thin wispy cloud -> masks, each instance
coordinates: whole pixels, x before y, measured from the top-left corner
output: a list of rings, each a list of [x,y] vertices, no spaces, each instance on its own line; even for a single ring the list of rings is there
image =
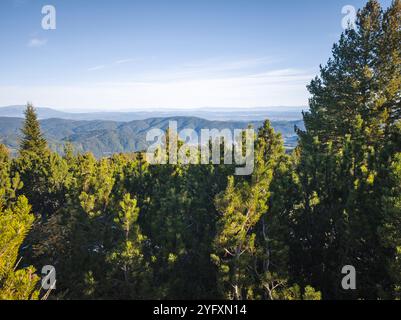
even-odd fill
[[[88,68],[88,71],[94,71],[101,70],[105,68],[105,65],[99,65],[97,66],[93,66],[95,67]]]
[[[16,102],[11,97],[17,97],[34,100],[41,105],[50,105],[56,107],[68,107],[73,108],[78,106],[89,109],[105,105],[109,108],[122,109],[151,107],[156,108],[162,107],[179,108],[197,107],[240,108],[251,106],[265,107],[282,105],[293,106],[307,105],[309,95],[306,89],[306,85],[313,77],[313,72],[309,70],[293,69],[274,69],[266,72],[226,77],[202,79],[181,79],[164,81],[156,80],[124,82],[115,81],[111,82],[86,83],[62,86],[56,86],[0,87],[0,94],[3,104],[11,104]]]
[[[113,63],[116,64],[123,64],[128,63],[133,61],[133,59],[120,59],[122,60],[117,60]]]
[[[210,79],[231,78],[237,76],[253,75],[261,70],[267,70],[273,66],[271,65],[279,60],[269,57],[257,57],[259,58],[237,59],[232,59],[216,58],[193,62],[167,68],[156,73],[148,73],[143,75],[143,80],[152,79],[158,79],[158,81],[170,81],[191,80]]]
[[[200,69],[210,71],[222,71],[239,70],[247,68],[258,67],[265,65],[269,65],[279,60],[271,57],[256,57],[258,58],[238,59],[234,59],[228,60],[225,58],[218,58],[210,59],[203,61],[185,64],[181,67],[191,69]]]
[[[35,38],[31,38],[28,43],[27,46],[32,48],[36,48],[45,46],[47,43],[47,39]]]
[[[119,65],[128,63],[133,61],[133,59],[120,59],[113,62],[114,63],[108,64],[99,65],[92,67],[88,68],[87,71],[96,71],[101,70],[107,68],[109,68],[115,65]]]

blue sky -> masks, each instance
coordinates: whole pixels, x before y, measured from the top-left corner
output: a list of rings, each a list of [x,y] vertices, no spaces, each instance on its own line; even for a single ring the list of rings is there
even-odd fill
[[[307,105],[308,92],[305,87],[317,72],[319,64],[324,64],[330,56],[331,48],[342,32],[343,6],[350,5],[360,8],[366,2],[361,0],[173,0],[109,0],[0,0],[0,106],[24,103],[31,100],[36,106],[46,106],[69,110],[123,110],[139,108],[190,108],[209,107],[226,108]],[[43,5],[52,5],[56,8],[57,30],[43,30],[41,26],[43,16],[41,12]],[[392,1],[382,0],[383,6],[388,6]]]

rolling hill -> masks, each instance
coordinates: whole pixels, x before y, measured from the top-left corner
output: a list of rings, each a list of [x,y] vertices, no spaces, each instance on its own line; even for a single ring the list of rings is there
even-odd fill
[[[40,120],[42,130],[51,148],[56,151],[61,152],[65,143],[70,142],[74,145],[75,149],[80,152],[91,152],[97,157],[108,155],[113,153],[126,152],[130,152],[147,149],[148,144],[146,141],[146,133],[150,130],[156,128],[166,130],[169,125],[169,121],[177,121],[179,131],[185,128],[190,128],[195,130],[199,135],[201,129],[230,129],[230,130],[246,128],[250,123],[254,128],[258,128],[262,123],[262,121],[212,121],[194,117],[176,117],[160,118],[161,117],[142,120],[137,120],[126,122],[99,120],[85,121],[87,120],[72,120],[55,118]],[[18,147],[20,133],[20,129],[23,123],[23,118],[9,117],[0,117],[0,143],[4,144],[15,154]],[[295,126],[303,129],[303,123],[301,119],[297,121],[273,121],[272,124],[276,131],[282,133],[287,148],[293,148],[296,144],[296,136],[294,130]]]

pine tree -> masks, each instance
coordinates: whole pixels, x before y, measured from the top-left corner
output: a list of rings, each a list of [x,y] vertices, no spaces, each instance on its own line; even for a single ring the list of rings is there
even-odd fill
[[[37,299],[39,294],[36,285],[38,281],[38,277],[34,274],[35,270],[32,266],[24,269],[18,269],[19,265],[18,256],[20,247],[32,225],[34,218],[30,211],[30,206],[26,197],[22,196],[16,198],[15,193],[21,186],[18,176],[13,178],[10,177],[10,170],[9,161],[6,149],[0,144],[0,300],[7,299],[15,300],[20,299],[24,300],[29,299]]]
[[[29,102],[25,111],[25,120],[24,125],[21,131],[23,135],[20,145],[20,153],[26,152],[30,152],[34,153],[39,156],[45,155],[47,150],[47,143],[41,132],[39,121],[38,121],[35,109]]]
[[[0,144],[0,208],[8,205],[10,201],[15,201],[17,195],[17,191],[21,189],[23,185],[20,179],[19,172],[15,173],[14,175],[10,177],[11,173],[11,162],[9,156],[9,151],[4,145]]]
[[[263,216],[268,210],[268,204],[270,196],[269,188],[273,177],[275,168],[280,157],[284,152],[281,137],[275,134],[268,120],[258,132],[254,161],[256,166],[251,177],[247,179],[240,178],[236,183],[234,177],[229,177],[227,189],[216,198],[216,206],[221,215],[218,223],[215,241],[215,252],[211,257],[218,267],[220,272],[219,283],[225,297],[238,300],[252,297],[257,283],[250,272],[253,268],[257,251],[256,243],[257,231],[257,226]]]
[[[338,44],[334,45],[333,56],[321,70],[320,75],[311,82],[309,89],[312,95],[310,102],[310,111],[304,114],[306,132],[300,132],[295,183],[301,194],[292,214],[295,218],[291,240],[290,261],[294,269],[294,277],[302,284],[311,283],[320,287],[325,297],[342,298],[365,298],[388,297],[390,289],[390,276],[383,261],[389,260],[388,252],[381,243],[377,228],[384,223],[382,193],[388,181],[388,166],[399,146],[398,124],[401,86],[400,69],[400,0],[395,0],[390,8],[384,13],[377,0],[370,0],[358,14],[356,30],[350,29],[343,34]],[[354,265],[358,271],[360,285],[357,292],[349,293],[332,284],[341,282],[341,267],[347,264]]]
[[[66,176],[68,175],[66,162],[57,154],[50,151],[47,146],[47,143],[41,132],[40,125],[37,119],[36,113],[32,105],[28,104],[25,114],[25,122],[21,131],[23,135],[20,146],[19,157],[12,162],[12,171],[19,174],[23,183],[23,187],[19,193],[27,196],[32,207],[34,213],[41,217],[45,220],[61,207],[65,197],[65,183],[68,182]]]
[[[136,199],[131,199],[130,194],[125,194],[123,199],[120,203],[120,211],[118,215],[115,219],[116,224],[122,232],[122,235],[116,246],[114,251],[110,253],[107,258],[111,265],[111,270],[108,274],[108,281],[112,283],[111,294],[113,298],[128,299],[145,299],[148,295],[150,290],[149,283],[151,273],[149,267],[144,258],[143,251],[143,245],[146,238],[141,232],[138,224],[139,210]]]
[[[395,156],[390,168],[391,172],[386,188],[383,191],[383,199],[385,218],[384,224],[379,228],[380,235],[385,247],[390,250],[391,254],[388,259],[387,263],[388,271],[393,281],[392,287],[393,291],[392,293],[394,298],[401,299],[401,152]]]

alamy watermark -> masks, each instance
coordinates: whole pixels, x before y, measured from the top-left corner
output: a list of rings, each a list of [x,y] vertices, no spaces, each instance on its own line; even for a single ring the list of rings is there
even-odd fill
[[[356,270],[354,266],[350,265],[347,265],[343,267],[341,272],[344,276],[345,275],[342,280],[342,288],[345,290],[356,290]]]
[[[347,5],[342,7],[342,14],[345,15],[343,18],[341,23],[342,27],[344,30],[349,29],[354,29],[356,28],[357,10],[354,6],[350,5]]]
[[[56,271],[55,267],[50,265],[47,265],[42,268],[41,272],[43,276],[41,283],[41,287],[45,290],[55,290],[56,288]]]
[[[148,148],[146,154],[146,159],[151,165],[172,164],[186,164],[201,165],[213,164],[218,165],[222,162],[227,165],[236,164],[235,175],[252,175],[254,168],[254,147],[255,133],[254,129],[237,129],[233,130],[227,129],[200,129],[200,139],[198,133],[194,129],[188,128],[178,131],[177,129],[178,125],[176,121],[170,121],[167,133],[161,129],[155,128],[147,132],[146,139],[147,142],[153,142]],[[181,144],[179,143],[180,138]]]
[[[43,31],[44,30],[54,30],[57,28],[56,15],[56,8],[52,5],[46,5],[42,7],[42,11],[41,11],[44,16],[42,19],[42,23],[41,23]]]

